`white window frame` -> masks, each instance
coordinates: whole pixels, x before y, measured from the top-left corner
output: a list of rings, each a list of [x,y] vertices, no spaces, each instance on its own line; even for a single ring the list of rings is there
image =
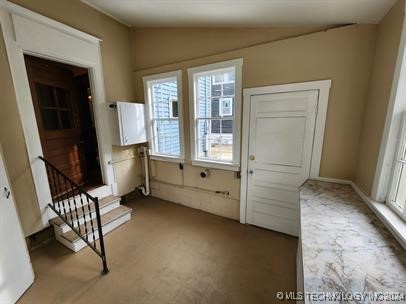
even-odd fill
[[[399,134],[399,138],[398,147],[393,167],[388,197],[387,199],[387,203],[392,209],[395,212],[404,220],[406,220],[406,206],[404,206],[402,211],[397,207],[395,202],[397,189],[400,181],[399,180],[401,177],[401,167],[403,159],[406,143],[406,113],[404,113],[402,119],[401,128]]]
[[[404,19],[399,47],[398,51],[396,64],[386,118],[384,129],[381,142],[378,160],[374,178],[373,186],[371,196],[372,200],[378,202],[383,202],[387,201],[389,192],[390,182],[394,160],[396,153],[398,132],[400,129],[402,113],[406,112],[406,19]]]
[[[144,92],[146,116],[146,125],[148,140],[150,147],[150,158],[152,159],[173,162],[184,162],[184,139],[183,114],[182,91],[182,71],[180,70],[164,73],[156,74],[143,77],[144,88]],[[152,115],[153,111],[151,99],[152,93],[150,89],[150,85],[171,80],[171,79],[176,78],[177,82],[177,92],[178,112],[178,116],[177,118],[179,122],[180,152],[180,156],[175,156],[164,154],[157,153],[155,150],[154,135],[152,120]],[[171,106],[169,110],[171,112]]]
[[[243,58],[231,60],[194,67],[188,69],[189,93],[190,131],[191,159],[193,165],[227,170],[236,171],[240,171],[240,156],[241,126],[242,74]],[[235,91],[234,106],[233,135],[233,160],[230,162],[201,159],[198,158],[197,138],[197,125],[196,100],[197,78],[206,74],[212,74],[224,70],[228,70],[233,67],[235,70]]]

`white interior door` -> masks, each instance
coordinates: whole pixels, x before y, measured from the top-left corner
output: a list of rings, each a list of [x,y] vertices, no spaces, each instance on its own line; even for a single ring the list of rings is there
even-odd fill
[[[297,236],[299,229],[299,187],[309,176],[310,170],[319,90],[315,90],[255,95],[251,96],[249,132],[247,199],[247,223],[292,235]]]
[[[15,303],[32,283],[34,279],[34,275],[26,245],[15,206],[13,198],[1,154],[0,155],[0,184],[1,188],[0,203],[0,242],[1,246],[0,253],[0,303]]]

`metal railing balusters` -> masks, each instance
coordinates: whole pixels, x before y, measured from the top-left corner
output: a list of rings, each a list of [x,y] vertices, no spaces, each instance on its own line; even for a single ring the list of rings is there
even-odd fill
[[[53,191],[54,193],[52,183],[49,183],[51,195],[52,202],[54,207],[55,207],[55,200],[53,196]],[[48,176],[50,176],[50,171],[48,167],[46,166],[47,177]]]
[[[80,234],[81,232],[80,223],[79,218],[77,206],[77,201],[75,197],[75,190],[73,190],[73,203],[74,201],[75,214],[77,225],[79,232]],[[80,195],[80,192],[77,193]],[[73,225],[74,227],[74,224]]]
[[[62,213],[62,211],[59,191],[58,184],[59,184],[58,182],[56,173],[53,170],[52,172],[53,180],[55,187],[55,191],[54,195],[56,202],[57,200],[58,207],[61,213]],[[62,208],[64,205],[62,201],[62,203]]]
[[[92,215],[89,202],[89,200],[86,196],[87,202],[87,206],[89,214],[90,222],[92,233],[92,240],[95,247],[96,247],[95,238],[95,233],[93,221]]]
[[[96,197],[94,202],[95,206],[96,218],[98,230],[99,238],[100,252],[101,250],[102,255],[103,271],[107,270],[106,274],[108,272],[107,265],[105,250],[104,243],[104,239],[103,237],[99,237],[103,235],[102,230],[101,218],[99,204],[98,198]]]
[[[47,160],[40,156],[39,158],[45,163],[45,165],[51,192],[52,200],[48,205],[91,249],[102,259],[102,274],[107,274],[109,271],[107,266],[107,262],[103,236],[99,202],[97,197],[92,196],[84,190]],[[77,211],[81,209],[83,218],[84,234],[81,228],[80,219]],[[90,240],[89,236],[90,232],[88,228],[88,221],[87,217],[89,217],[92,239]],[[95,235],[96,230],[98,233],[98,238],[100,250],[97,247],[97,241]],[[92,216],[92,202],[94,206],[95,222]],[[76,228],[74,223],[75,219],[77,223]],[[68,216],[68,211],[70,214],[70,222]],[[79,198],[74,197],[79,194]],[[71,200],[73,200],[73,204],[71,204]],[[87,205],[87,213],[85,205]],[[75,212],[75,216],[71,213]]]
[[[82,194],[80,194],[80,198],[82,209],[84,220],[85,236],[88,241],[88,231],[87,227],[86,214],[85,210],[84,205]]]
[[[67,203],[69,207],[69,213],[72,225],[75,226],[74,223],[73,217],[71,209],[71,204],[70,200],[72,197],[68,194],[70,194],[70,190],[67,190],[73,188],[71,187],[67,188],[67,182],[66,184],[67,178],[65,177],[63,177],[63,179],[65,187],[65,195],[67,202]],[[73,194],[73,201],[74,199],[74,192]]]

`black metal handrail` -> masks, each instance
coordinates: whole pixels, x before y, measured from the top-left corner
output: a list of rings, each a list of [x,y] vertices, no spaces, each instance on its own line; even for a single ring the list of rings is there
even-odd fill
[[[51,163],[40,155],[39,157],[45,164],[52,197],[52,203],[47,204],[88,246],[102,259],[102,274],[107,274],[109,271],[107,267],[107,263],[102,230],[100,211],[98,198],[92,196],[63,173]],[[81,210],[83,217],[83,227],[81,228],[80,218],[78,210]],[[99,246],[97,246],[95,235],[96,230],[98,233],[98,238]],[[94,203],[94,210],[90,210],[91,203]],[[94,223],[93,212],[96,218],[96,223]],[[90,227],[87,226],[90,222]],[[87,215],[89,219],[87,222]],[[90,234],[92,237],[88,238]]]

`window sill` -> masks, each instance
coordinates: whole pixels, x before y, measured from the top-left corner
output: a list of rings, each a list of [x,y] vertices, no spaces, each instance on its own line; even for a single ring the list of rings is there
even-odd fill
[[[236,171],[240,171],[240,166],[235,164],[226,163],[209,161],[199,160],[192,160],[192,165],[208,168],[219,169],[233,171],[238,172]]]
[[[150,155],[150,159],[153,160],[164,161],[169,162],[180,163],[184,163],[184,159],[183,158],[175,157],[160,155]]]
[[[378,217],[380,218],[385,225],[399,242],[404,249],[406,249],[406,222],[401,219],[390,207],[383,203],[381,203],[370,200],[367,203]]]

